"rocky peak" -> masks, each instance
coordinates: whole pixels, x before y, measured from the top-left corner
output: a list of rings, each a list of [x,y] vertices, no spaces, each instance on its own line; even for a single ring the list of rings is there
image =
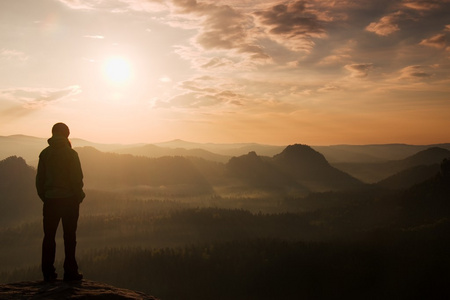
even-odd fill
[[[327,161],[324,156],[320,153],[316,151],[309,146],[300,144],[288,145],[280,154],[274,156],[274,160],[281,164],[288,165],[295,165],[299,167],[306,167],[304,168],[312,167],[325,166],[329,165]]]

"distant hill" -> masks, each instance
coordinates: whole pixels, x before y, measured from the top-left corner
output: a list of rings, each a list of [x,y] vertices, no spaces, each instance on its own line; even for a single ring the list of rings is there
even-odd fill
[[[12,156],[0,161],[0,225],[5,225],[13,222],[19,222],[30,217],[36,218],[41,216],[42,208],[42,201],[38,198],[35,187],[35,182],[36,170],[28,165],[22,157]]]
[[[86,188],[112,189],[118,191],[130,188],[138,188],[146,190],[162,191],[169,187],[175,188],[181,193],[189,193],[201,194],[207,192],[211,192],[211,188],[207,180],[197,169],[191,161],[186,158],[180,156],[176,157],[162,157],[158,158],[138,157],[127,154],[108,153],[100,151],[91,147],[75,148],[78,153],[81,161],[84,175]]]
[[[450,159],[445,159],[440,165],[440,169],[439,173],[425,181],[410,188],[403,193],[401,199],[401,204],[405,212],[405,217],[411,222],[416,222],[416,220],[421,220],[423,224],[433,224],[434,226],[438,223],[444,221],[448,223],[448,217],[450,213]]]
[[[271,158],[258,156],[255,152],[250,152],[246,155],[231,158],[227,165],[226,165],[229,177],[230,176],[238,178],[254,187],[281,192],[285,189],[295,189],[300,192],[306,193],[308,190],[300,184],[290,175],[284,172],[274,164]]]
[[[88,141],[78,138],[70,138],[73,147],[93,147],[101,151],[110,152],[125,153],[150,157],[179,155],[184,156],[195,156],[214,161],[225,162],[227,158],[244,155],[250,152],[254,152],[258,155],[271,157],[283,151],[287,145],[282,146],[253,143],[198,143],[179,140],[174,140],[160,143],[114,144],[99,143]],[[422,145],[388,144],[381,144],[377,145],[348,145],[310,146],[315,150],[323,154],[331,164],[342,163],[368,163],[383,162],[402,159],[432,147],[437,147],[450,150],[450,144]],[[22,157],[32,166],[36,166],[39,154],[42,149],[47,146],[47,140],[50,136],[46,138],[41,138],[22,135],[14,135],[10,136],[0,136],[0,160],[14,155]]]
[[[40,152],[48,145],[46,139],[28,136],[22,135],[14,135],[5,137],[0,135],[0,159],[4,159],[11,156],[16,156],[21,157],[26,160],[28,164],[33,165],[37,165],[38,157]]]
[[[330,165],[323,155],[309,146],[305,145],[296,144],[289,146],[279,154],[275,155],[273,158],[274,163],[283,171],[291,175],[299,182],[313,190],[317,191],[326,190],[344,190],[349,189],[360,188],[364,185],[359,180]]]
[[[351,188],[360,184],[359,180],[368,183],[376,183],[405,170],[422,165],[438,164],[446,157],[450,157],[450,144],[442,144],[442,147],[432,147],[398,144],[376,145],[362,145],[308,146],[298,144],[285,147],[247,143],[227,144],[203,143],[195,143],[178,140],[155,144],[137,144],[131,145],[95,143],[76,138],[71,140],[73,148],[89,147],[108,154],[100,155],[100,162],[105,156],[110,156],[110,168],[116,165],[115,159],[124,160],[123,155],[141,156],[137,159],[144,164],[136,168],[142,170],[148,163],[145,158],[159,158],[166,163],[176,160],[183,162],[190,179],[186,177],[183,184],[191,183],[200,178],[210,184],[225,180],[225,163],[229,162],[231,157],[235,157],[232,168],[239,176],[234,177],[253,186],[262,185],[269,186],[272,181],[272,187],[292,186],[292,181],[296,182],[296,187],[305,188],[315,191],[332,189]],[[47,139],[20,135],[0,137],[0,160],[12,156],[23,157],[28,165],[37,166],[39,152],[47,146]],[[102,181],[103,187],[111,182],[127,185],[134,180],[133,184],[139,182],[136,176],[120,178],[119,166],[115,171],[108,174],[95,174],[103,170],[109,170],[107,165],[97,170],[92,170],[93,177],[89,178],[91,171],[85,173],[88,177],[87,184],[93,183],[97,185]],[[153,177],[152,182],[176,180],[181,184],[179,171],[176,167],[165,169],[160,162],[161,170],[141,171],[142,178],[151,178],[150,174],[159,174],[159,178]],[[238,170],[240,163],[251,163],[248,153],[252,153],[258,157],[262,158],[260,162],[256,160],[252,163],[261,164],[260,174],[254,178],[249,174]],[[423,177],[404,174],[381,184],[393,186],[398,183],[403,187]],[[90,159],[88,154],[86,161],[87,170],[98,162]],[[155,187],[155,183],[145,182],[142,187],[150,186]],[[410,177],[400,184],[401,176]],[[403,157],[400,159],[385,160],[393,157]],[[113,152],[120,156],[112,158]],[[341,162],[354,160],[358,162]],[[189,159],[182,161],[182,157]],[[330,166],[330,161],[335,161]]]
[[[30,166],[37,166],[39,155],[42,150],[49,145],[47,142],[48,138],[42,138],[23,135],[13,135],[11,136],[0,136],[0,160],[12,156],[18,156],[23,158]],[[112,151],[121,149],[125,147],[136,147],[142,144],[131,145],[111,144],[105,144],[90,142],[82,139],[74,138],[69,138],[73,147],[84,147],[86,146],[93,147],[101,151]]]
[[[367,183],[374,183],[380,181],[397,173],[417,166],[435,164],[439,164],[446,158],[450,157],[450,150],[437,147],[432,147],[400,160],[396,160],[380,163],[335,163],[334,166],[347,173]]]
[[[445,144],[425,145],[390,144],[359,145],[341,145],[319,146],[311,146],[317,151],[323,154],[331,164],[340,163],[373,163],[400,160],[432,147],[437,147],[450,150],[450,143]]]
[[[429,165],[439,163],[439,164],[446,158],[450,158],[450,150],[438,147],[432,147],[425,150],[419,152],[411,156],[399,161],[399,165],[406,167],[411,167],[421,165]]]
[[[402,169],[401,171],[378,182],[377,185],[385,188],[394,189],[405,189],[425,181],[435,176],[439,173],[441,161],[446,158],[450,158],[450,151],[448,150],[437,147],[433,147],[420,152],[405,159],[399,161],[395,164],[391,163],[395,166]]]
[[[180,140],[176,140],[162,143],[150,144],[138,143],[140,144],[105,144],[92,142],[77,138],[69,138],[73,147],[92,147],[104,152],[111,152],[123,154],[130,154],[138,156],[156,157],[169,156],[186,156],[197,157],[212,161],[227,162],[231,157],[245,154],[251,151],[255,151],[260,155],[274,155],[280,152],[285,147],[281,146],[262,145],[253,143],[230,144],[196,143],[188,142]],[[14,135],[10,136],[0,136],[0,160],[14,155],[22,157],[32,166],[37,166],[39,153],[47,146],[47,138],[41,138],[22,135]]]
[[[216,154],[206,150],[197,148],[188,149],[182,148],[165,148],[155,145],[150,144],[131,148],[125,148],[113,151],[116,153],[127,154],[131,154],[137,156],[155,157],[170,156],[178,156],[193,157],[197,157],[212,161],[227,162],[230,158],[230,156]]]
[[[412,187],[413,185],[421,183],[435,176],[439,172],[440,166],[439,164],[434,164],[430,165],[421,165],[410,168],[399,172],[391,176],[376,183],[377,186],[390,189],[406,189]]]
[[[244,155],[252,151],[262,156],[272,156],[282,151],[286,146],[282,146],[266,145],[254,143],[231,143],[227,144],[213,143],[196,143],[179,140],[176,140],[160,143],[153,144],[165,148],[172,148],[195,149],[202,149],[218,154],[229,157],[233,156],[237,156]]]
[[[227,167],[231,174],[244,180],[255,186],[274,188],[279,187],[289,188],[295,187],[304,191],[316,191],[343,190],[364,187],[360,181],[329,165],[324,156],[308,146],[296,144],[286,147],[281,153],[276,155],[271,158],[258,156],[255,151],[243,156],[232,158],[227,165]]]

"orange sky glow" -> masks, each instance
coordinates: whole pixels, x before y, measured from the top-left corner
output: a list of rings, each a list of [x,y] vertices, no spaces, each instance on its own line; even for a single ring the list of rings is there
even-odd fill
[[[19,134],[48,138],[52,124],[62,121],[69,125],[73,137],[104,143],[153,143],[179,139],[195,142],[212,142],[219,143],[252,142],[281,145],[297,143],[313,145],[401,143],[416,144],[450,143],[450,0],[387,0],[335,1],[321,0],[287,1],[226,0],[222,1],[187,0],[8,0],[0,3],[0,136]]]

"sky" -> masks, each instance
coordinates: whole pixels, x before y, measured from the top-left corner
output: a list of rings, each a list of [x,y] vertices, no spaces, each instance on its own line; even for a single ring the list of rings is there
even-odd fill
[[[0,8],[0,136],[19,134],[49,138],[53,123],[64,122],[71,128],[71,137],[104,143],[155,143],[178,139],[194,142],[234,143],[243,142],[283,145],[298,143],[312,145],[404,143],[409,144],[450,143],[450,0],[323,0],[289,1],[223,0],[1,0]]]

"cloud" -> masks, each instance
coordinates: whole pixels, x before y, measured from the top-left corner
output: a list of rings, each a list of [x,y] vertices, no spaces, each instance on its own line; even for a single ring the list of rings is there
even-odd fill
[[[230,59],[219,57],[214,57],[210,59],[204,64],[200,67],[204,69],[208,69],[227,68],[232,66],[235,64]]]
[[[192,93],[187,93],[175,96],[167,103],[168,107],[189,108],[199,108],[206,107],[215,106],[221,103],[221,100],[213,96],[208,94],[191,92]]]
[[[318,92],[325,93],[338,91],[342,89],[341,87],[334,85],[333,85],[328,84],[323,87],[318,89]]]
[[[148,0],[142,1],[144,0],[119,0],[124,3],[132,10],[136,11],[157,12],[164,11],[168,9],[167,5],[166,0]]]
[[[434,74],[429,72],[430,68],[431,67],[419,65],[414,65],[412,66],[408,66],[400,70],[400,75],[398,79],[405,80],[421,80],[432,77],[433,75]]]
[[[357,42],[356,41],[351,39],[351,40],[346,41],[342,46],[337,46],[330,51],[328,55],[322,58],[318,63],[319,66],[327,66],[347,64],[351,62],[352,54],[352,53],[357,46]]]
[[[6,49],[2,49],[0,52],[0,57],[1,59],[12,60],[16,61],[23,62],[27,61],[29,58],[29,56],[24,53],[19,51]]]
[[[403,0],[403,1],[402,5],[406,7],[414,10],[423,11],[435,9],[439,8],[441,3],[446,2],[448,2],[448,0]]]
[[[239,92],[237,86],[222,79],[209,76],[201,76],[183,82],[179,84],[178,88],[184,92],[165,101],[160,99],[153,100],[153,107],[158,108],[179,108],[196,109],[208,107],[223,106],[234,107],[242,104],[246,97]]]
[[[364,63],[360,64],[350,64],[345,66],[345,70],[346,69],[351,72],[351,77],[359,78],[363,78],[368,76],[369,71],[373,68],[373,64],[371,63]]]
[[[101,10],[108,11],[114,13],[119,13],[131,11],[161,12],[159,11],[168,10],[167,5],[164,0],[107,0],[109,1],[101,0],[58,0],[69,8],[77,10]]]
[[[82,37],[84,37],[94,39],[104,39],[105,37],[101,35],[86,35]]]
[[[167,101],[155,100],[153,107],[158,108],[176,108],[193,109],[208,108],[217,106],[222,105],[232,105],[237,106],[242,104],[241,101],[242,96],[234,92],[225,90],[223,91],[217,91],[214,93],[210,93],[202,91],[196,91],[184,93],[171,98]]]
[[[414,34],[419,34],[426,31],[429,28],[433,27],[431,21],[435,22],[443,18],[445,19],[445,11],[448,10],[448,4],[450,4],[450,0],[401,0],[399,1],[393,1],[386,6],[386,11],[395,10],[381,17],[380,17],[378,21],[371,22],[366,28],[366,30],[381,36],[387,36],[403,29],[407,30],[410,26],[419,22],[423,23],[423,27],[418,30],[416,28]]]
[[[159,81],[163,83],[171,83],[172,81],[172,79],[168,76],[163,76],[159,78]]]
[[[92,9],[97,6],[100,2],[99,0],[58,0],[67,6],[73,9]]]
[[[428,38],[423,39],[419,44],[420,45],[445,50],[448,54],[450,51],[450,25],[445,25],[444,29],[440,32]]]
[[[213,81],[213,79],[208,77],[203,77],[201,78],[196,78],[192,80],[188,80],[181,83],[179,87],[182,89],[191,91],[208,93],[212,94],[217,92],[217,87],[214,87],[214,85],[209,84],[208,81]]]
[[[387,36],[401,29],[399,27],[396,23],[400,20],[399,19],[403,14],[400,12],[396,12],[382,17],[379,21],[370,23],[366,28],[367,31],[372,32],[378,35],[383,36]]]
[[[43,89],[32,88],[26,88],[8,89],[0,90],[0,99],[18,102],[23,104],[23,107],[31,109],[39,108],[44,106],[50,103],[53,103],[69,97],[71,97],[81,93],[81,88],[76,85],[60,89],[42,88]]]
[[[233,50],[237,53],[249,55],[253,59],[268,59],[269,57],[265,52],[263,48],[254,41],[249,33],[249,29],[253,26],[250,18],[246,15],[236,10],[232,7],[227,5],[216,5],[218,4],[181,0],[172,0],[175,7],[175,14],[189,16],[190,15],[194,16],[198,23],[199,32],[195,39],[196,43],[206,50]]]
[[[432,47],[440,49],[444,49],[444,48],[448,49],[449,46],[448,43],[450,39],[450,25],[446,25],[444,29],[441,32],[436,34],[429,38],[424,39],[418,44],[425,46]]]
[[[420,45],[421,45],[438,48],[445,48],[447,43],[447,34],[443,33],[442,33],[434,35],[430,38],[422,40],[420,43]]]
[[[313,38],[322,38],[326,36],[325,30],[315,11],[308,9],[304,1],[298,1],[285,4],[278,4],[268,9],[255,12],[254,15],[256,17],[258,25],[267,33],[270,38],[293,51],[304,51],[309,52],[314,45]]]

